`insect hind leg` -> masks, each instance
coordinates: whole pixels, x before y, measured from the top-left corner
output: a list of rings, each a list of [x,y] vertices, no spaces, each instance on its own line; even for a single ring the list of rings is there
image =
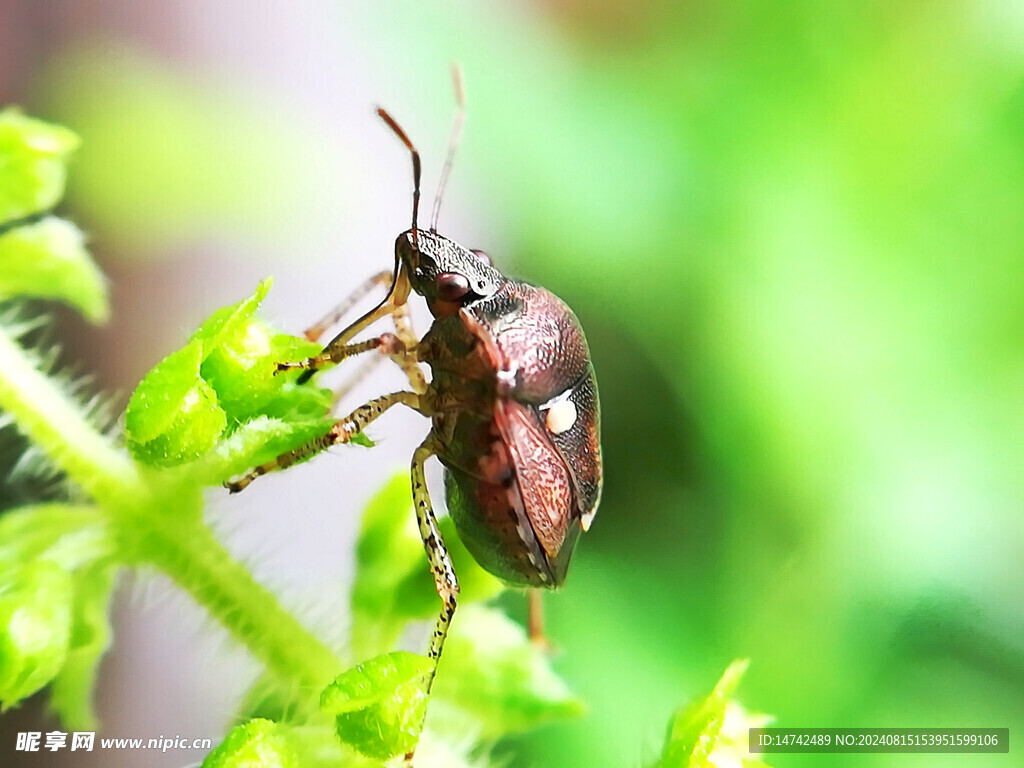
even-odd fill
[[[447,547],[441,537],[427,488],[424,467],[425,461],[435,453],[429,437],[414,453],[411,470],[412,492],[418,526],[434,579],[436,590],[442,602],[441,610],[429,645],[428,655],[434,661],[427,683],[427,692],[429,693],[452,619],[456,609],[460,589]]]

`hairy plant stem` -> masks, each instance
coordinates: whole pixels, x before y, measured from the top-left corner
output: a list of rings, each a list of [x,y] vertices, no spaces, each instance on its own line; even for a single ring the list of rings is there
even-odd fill
[[[140,557],[168,575],[197,601],[261,662],[284,690],[305,689],[305,695],[296,697],[296,703],[318,701],[319,693],[343,669],[342,662],[284,608],[273,594],[254,579],[248,570],[228,553],[198,517],[168,510],[148,510],[145,521],[134,523],[133,536],[139,536]]]
[[[0,329],[0,408],[12,416],[21,431],[46,453],[48,457],[91,497],[103,506],[142,488],[136,467],[127,455],[117,448],[88,422],[75,402],[54,380],[36,367],[19,344],[9,337],[5,329]]]
[[[260,661],[285,689],[312,688],[314,695],[296,699],[315,702],[318,694],[343,667],[335,655],[285,610],[271,592],[255,581],[247,569],[232,558],[203,523],[201,489],[184,481],[168,483],[157,480],[159,473],[142,473],[123,449],[117,447],[90,424],[70,396],[35,365],[21,347],[0,328],[0,408],[11,415],[22,432],[95,501],[119,536],[120,560],[157,566],[199,603]]]

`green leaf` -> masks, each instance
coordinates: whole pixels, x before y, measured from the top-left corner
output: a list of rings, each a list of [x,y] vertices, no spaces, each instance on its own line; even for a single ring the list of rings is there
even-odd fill
[[[198,375],[202,356],[202,344],[191,342],[166,358],[150,371],[132,394],[126,414],[126,429],[129,449],[136,460],[155,466],[170,466],[199,458],[213,447],[227,425],[227,416],[217,401],[216,392]]]
[[[450,517],[445,516],[438,520],[438,528],[449,554],[460,585],[460,606],[488,600],[502,592],[506,588],[499,579],[483,569],[465,547]],[[427,558],[423,555],[418,560],[415,566],[396,588],[396,602],[406,618],[425,618],[436,617],[440,606]],[[415,520],[414,514],[410,511],[410,520]],[[414,533],[416,540],[420,541],[418,533]],[[411,530],[416,531],[414,523]]]
[[[111,553],[113,549],[112,537],[107,528],[105,516],[97,508],[87,505],[75,505],[60,503],[50,503],[23,507],[7,511],[0,518],[0,564],[26,565],[40,557],[52,561],[69,571],[92,562]]]
[[[411,497],[411,486],[408,473],[398,473],[370,502],[364,514],[356,549],[356,573],[351,596],[353,620],[352,650],[356,657],[365,657],[393,647],[404,626],[411,620],[435,618],[439,612],[440,602],[418,530]],[[479,566],[461,543],[450,517],[439,520],[440,532],[451,556],[461,589],[460,605],[491,598],[504,589],[503,585]]]
[[[105,279],[85,248],[83,234],[74,224],[56,217],[46,217],[40,221],[16,227],[0,236],[0,299],[22,296],[26,297],[62,300],[80,311],[93,323],[105,322],[110,315]]]
[[[20,570],[24,573],[56,568],[52,575],[56,584],[63,580],[65,574],[73,571],[71,607],[72,614],[67,656],[53,685],[51,704],[64,723],[91,729],[95,723],[91,703],[96,667],[109,642],[107,615],[114,570],[106,560],[116,548],[104,514],[93,506],[52,503],[11,510],[0,517],[0,569],[11,577]],[[41,604],[50,598],[40,597]]]
[[[183,348],[165,358],[142,380],[129,401],[126,422],[129,448],[136,459],[152,466],[174,466],[202,458],[207,462],[200,472],[209,482],[219,483],[326,433],[333,424],[331,391],[309,384],[297,385],[295,374],[277,374],[277,363],[304,359],[320,351],[319,346],[297,337],[276,333],[254,316],[270,286],[270,280],[262,281],[252,296],[213,313],[197,330]]]
[[[342,741],[366,756],[383,760],[412,751],[417,743],[427,703],[426,678],[432,667],[432,661],[420,655],[399,651],[378,656],[343,672],[321,695],[321,710],[335,716],[338,736]]]
[[[394,476],[368,504],[362,518],[361,530],[356,545],[356,572],[351,594],[352,624],[351,650],[358,659],[381,652],[393,646],[410,614],[399,604],[397,590],[402,583],[425,559],[422,543],[415,527],[409,476],[401,473]],[[424,585],[428,595],[435,594],[432,582]],[[439,608],[435,601],[434,611]]]
[[[62,300],[75,307],[93,322],[104,322],[110,313],[104,278],[86,251],[82,232],[71,223],[52,216],[8,229],[4,226],[52,208],[63,197],[67,159],[78,146],[78,138],[68,130],[26,117],[14,109],[0,110],[0,299],[22,296]]]
[[[262,338],[259,333],[250,333],[253,316],[269,289],[270,281],[262,281],[252,296],[213,313],[192,336],[186,346],[168,356],[149,372],[133,393],[126,414],[126,430],[129,448],[136,459],[154,466],[176,465],[199,458],[211,449],[228,427],[228,415],[220,403],[217,390],[202,376],[202,366],[210,355],[226,347],[260,345]],[[243,380],[238,386],[243,387],[248,383]]]
[[[245,329],[266,296],[273,282],[269,278],[260,282],[252,295],[235,304],[222,307],[211,314],[193,334],[190,340],[206,344],[210,350],[220,344],[228,342],[234,337],[238,337],[238,332]]]
[[[214,388],[231,424],[243,423],[259,415],[292,419],[306,419],[322,417],[333,405],[330,391],[311,384],[297,385],[293,374],[276,374],[277,363],[304,359],[319,352],[320,347],[303,339],[273,332],[264,324],[254,320],[247,323],[240,333],[227,336],[205,357],[201,367],[201,376]]]
[[[202,768],[297,768],[301,765],[288,727],[263,719],[254,719],[233,728],[219,745],[207,755],[202,764]]]
[[[13,706],[51,681],[61,669],[67,656],[72,624],[72,590],[70,575],[54,562],[37,561],[20,567],[0,562],[0,709]]]
[[[109,563],[101,563],[76,572],[74,582],[74,602],[70,646],[66,662],[51,686],[49,704],[64,725],[79,730],[96,730],[97,720],[92,702],[95,682],[99,664],[110,643],[111,629],[108,617],[116,569]]]
[[[377,444],[363,432],[359,432],[352,436],[349,441],[349,445],[358,445],[363,447],[372,448]]]
[[[194,478],[206,485],[217,485],[227,479],[241,474],[253,467],[269,460],[328,431],[335,421],[331,418],[323,418],[318,420],[293,423],[266,417],[259,417],[239,427],[231,436],[224,439],[195,466],[189,468],[196,473]]]
[[[578,717],[584,712],[583,704],[571,693],[563,680],[553,672],[548,656],[530,640],[522,628],[498,610],[480,605],[460,606],[452,625],[435,682],[429,722],[432,729],[457,738],[460,734],[472,733],[482,739],[494,739],[555,721]]]
[[[78,147],[79,141],[76,135],[67,129],[24,116],[18,110],[10,108],[0,111],[0,225],[52,208],[63,197],[66,174],[66,163],[71,153]]]
[[[739,683],[748,665],[748,660],[737,660],[730,665],[712,691],[706,696],[692,703],[675,714],[670,722],[665,745],[660,759],[653,768],[714,768],[719,765],[726,764],[752,768],[763,764],[750,758],[746,748],[744,724],[740,723],[731,728],[725,728],[727,714],[742,713],[740,709],[732,707],[729,700]],[[722,739],[723,728],[729,733],[734,731],[742,734],[741,739]]]

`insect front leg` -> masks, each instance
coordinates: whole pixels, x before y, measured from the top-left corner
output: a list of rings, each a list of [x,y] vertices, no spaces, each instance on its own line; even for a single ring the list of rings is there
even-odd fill
[[[427,382],[416,358],[417,339],[409,317],[408,304],[395,306],[391,314],[395,329],[394,337],[402,343],[397,345],[388,334],[382,334],[377,347],[381,353],[396,362],[406,375],[414,392],[422,394],[427,390]],[[368,280],[355,294],[337,307],[317,324],[304,332],[311,341],[316,341],[326,328],[335,323],[348,311],[361,296],[378,284],[390,286],[392,276],[390,272],[382,272]],[[337,404],[374,370],[384,357],[372,357],[334,389],[333,403]],[[278,370],[315,367],[319,364],[316,357],[297,363],[279,365]],[[344,353],[347,358],[359,353],[351,348],[356,345],[348,345]],[[341,354],[336,350],[333,355]]]
[[[418,393],[426,393],[427,383],[417,357],[417,350],[419,343],[415,333],[409,316],[408,305],[403,304],[396,307],[392,315],[397,337],[401,342],[404,348],[402,356],[398,358],[392,357],[405,373],[413,390]]]
[[[428,654],[434,663],[427,683],[427,693],[431,689],[450,624],[456,609],[459,586],[448,551],[439,532],[437,521],[429,496],[425,478],[424,465],[427,459],[435,453],[430,437],[414,452],[411,471],[412,492],[419,531],[425,548],[437,592],[443,604],[430,643]]]
[[[349,345],[342,350],[347,358],[375,348],[384,356],[395,362],[405,373],[414,392],[424,394],[427,389],[427,382],[416,356],[415,343],[411,349],[404,340],[395,334],[385,333],[374,339],[355,345]],[[335,389],[333,403],[335,404],[374,369],[383,357],[371,358],[339,387]],[[279,364],[278,370],[301,367],[304,363]]]
[[[297,381],[302,384],[309,379],[316,370],[318,361],[333,361],[336,351],[348,346],[351,339],[364,329],[383,317],[393,314],[395,310],[405,304],[412,289],[405,269],[401,267],[396,256],[395,279],[391,283],[386,297],[377,306],[354,321],[331,340],[320,355],[309,359],[304,367],[308,368]],[[324,319],[329,320],[347,311],[347,301],[338,308]],[[380,276],[379,275],[368,282],[372,285]],[[322,323],[309,330],[314,333]]]
[[[338,363],[346,359],[368,351],[381,349],[388,357],[397,352],[394,343],[398,338],[393,334],[383,334],[365,341],[352,344],[330,346],[326,348],[319,354],[301,361],[277,363],[276,372],[300,369],[317,369],[325,365]],[[305,371],[310,374],[310,370]]]
[[[349,442],[352,437],[394,405],[403,404],[417,410],[421,410],[421,398],[417,393],[403,391],[379,397],[361,406],[344,418],[337,421],[328,432],[297,448],[282,454],[270,461],[254,468],[237,480],[225,482],[225,487],[233,494],[245,489],[253,480],[269,472],[289,467],[334,445]]]

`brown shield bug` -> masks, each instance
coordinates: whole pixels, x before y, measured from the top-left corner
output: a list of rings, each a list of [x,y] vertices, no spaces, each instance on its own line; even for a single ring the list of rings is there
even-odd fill
[[[383,301],[343,330],[318,355],[298,363],[281,363],[277,370],[306,368],[299,381],[309,378],[316,369],[375,349],[394,359],[408,375],[410,389],[375,398],[336,422],[329,432],[227,484],[232,493],[243,490],[255,477],[293,464],[338,443],[345,443],[395,404],[405,405],[432,419],[431,430],[412,458],[412,490],[418,524],[442,606],[428,651],[436,666],[456,607],[459,586],[430,501],[424,474],[425,460],[436,455],[444,466],[447,505],[460,537],[481,566],[512,586],[555,588],[563,583],[579,531],[588,529],[599,503],[602,473],[597,385],[583,331],[571,309],[548,290],[503,275],[482,252],[468,249],[435,231],[439,203],[461,128],[463,113],[460,81],[455,77],[459,106],[429,230],[417,228],[420,181],[420,155],[399,125],[381,108],[377,112],[412,154],[414,189],[411,227],[396,238],[394,269],[370,279],[356,296],[377,285],[391,285]],[[435,320],[426,334],[417,341],[406,314],[406,303],[412,291],[424,298]],[[357,343],[351,340],[373,322],[391,315],[396,330]],[[349,299],[306,333],[316,339],[352,305]],[[430,367],[429,383],[419,365]]]

